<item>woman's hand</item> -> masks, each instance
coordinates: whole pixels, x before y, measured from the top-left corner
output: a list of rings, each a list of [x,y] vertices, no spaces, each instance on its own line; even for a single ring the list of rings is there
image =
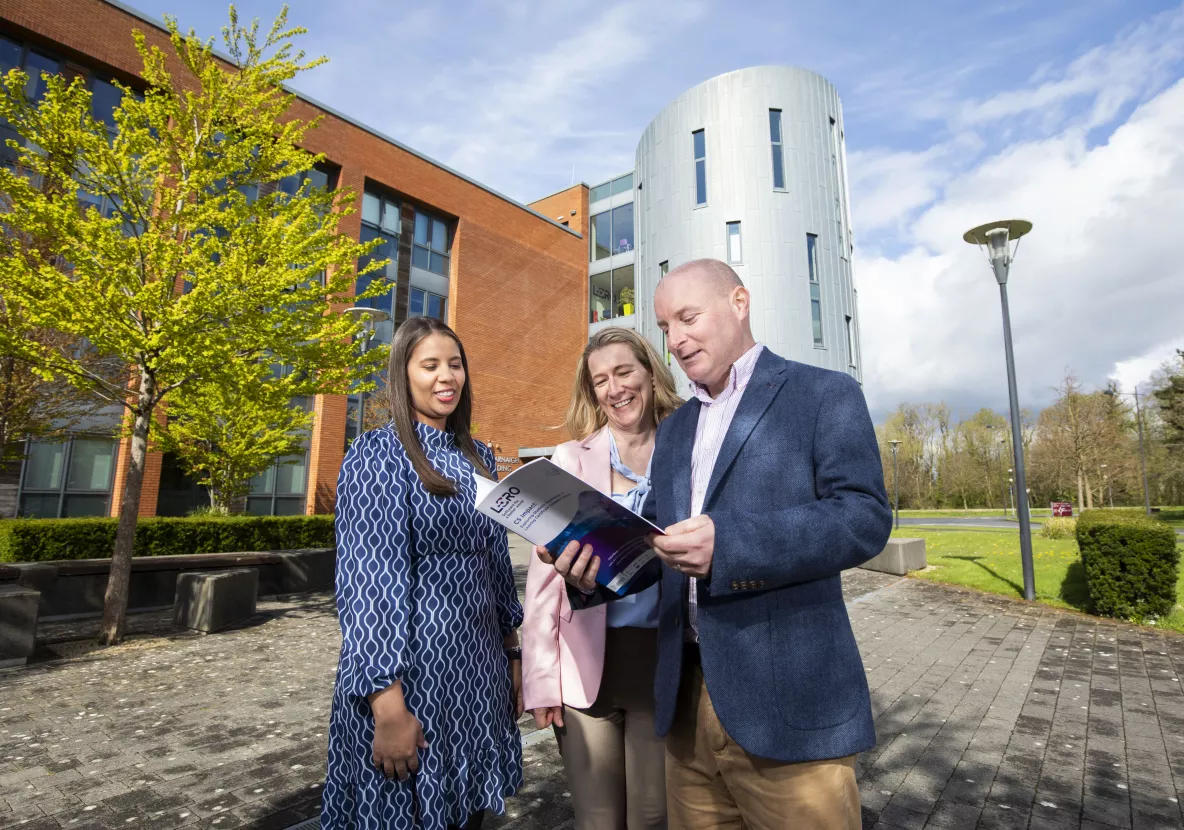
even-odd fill
[[[418,750],[427,748],[428,744],[420,722],[406,709],[400,682],[369,697],[375,721],[374,738],[372,748],[372,762],[383,771],[387,778],[397,777],[402,782],[419,769]]]
[[[515,717],[520,718],[523,714],[525,710],[524,705],[523,680],[522,663],[520,659],[509,660],[513,695],[515,708]]]
[[[592,545],[586,545],[581,548],[578,542],[572,541],[565,548],[559,557],[553,557],[545,547],[535,546],[534,551],[536,556],[545,564],[553,565],[566,582],[586,594],[594,593],[597,587],[596,578],[600,565],[600,558],[593,555]]]
[[[562,706],[544,707],[537,708],[532,711],[537,728],[542,729],[552,726],[556,726],[560,728],[564,727],[563,716],[564,707]]]

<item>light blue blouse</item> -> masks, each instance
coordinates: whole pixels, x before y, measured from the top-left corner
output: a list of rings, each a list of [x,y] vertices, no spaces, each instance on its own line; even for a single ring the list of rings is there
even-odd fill
[[[611,628],[635,627],[642,628],[657,628],[660,584],[656,584],[636,594],[615,600],[607,604],[607,626]],[[610,428],[610,463],[613,469],[636,485],[629,492],[612,494],[613,500],[639,515],[650,488],[650,468],[644,476],[637,475],[621,461],[617,446]]]

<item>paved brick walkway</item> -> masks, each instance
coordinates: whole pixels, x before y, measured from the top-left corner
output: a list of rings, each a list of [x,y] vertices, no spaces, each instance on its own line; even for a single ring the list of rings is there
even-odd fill
[[[1178,800],[1184,781],[1184,698],[1178,673],[1184,661],[1184,639],[924,583],[855,570],[843,582],[873,691],[880,743],[859,761],[866,827],[1180,828],[1184,825]],[[170,632],[166,615],[136,617],[135,635],[120,649],[86,653],[76,642],[94,623],[49,627],[44,631],[43,656],[77,655],[45,660],[24,671],[0,672],[0,829],[47,830],[126,827],[283,828],[317,812],[325,751],[325,729],[339,637],[328,595],[260,605],[260,613],[248,626],[209,637]],[[491,828],[554,830],[570,826],[570,805],[554,740],[523,723],[527,784]]]

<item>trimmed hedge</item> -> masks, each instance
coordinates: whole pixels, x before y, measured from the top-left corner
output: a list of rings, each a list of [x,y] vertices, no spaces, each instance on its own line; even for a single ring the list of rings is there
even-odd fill
[[[182,555],[200,553],[247,552],[335,547],[333,515],[275,517],[269,516],[198,517],[184,518],[145,518],[138,521],[134,546],[134,556]],[[117,523],[115,518],[73,519],[16,519],[0,521],[0,562],[27,562],[106,558],[112,555]]]
[[[1095,612],[1107,616],[1134,620],[1167,615],[1175,608],[1179,558],[1175,529],[1171,526],[1134,511],[1087,510],[1078,518],[1076,534],[1085,570],[1090,599]]]

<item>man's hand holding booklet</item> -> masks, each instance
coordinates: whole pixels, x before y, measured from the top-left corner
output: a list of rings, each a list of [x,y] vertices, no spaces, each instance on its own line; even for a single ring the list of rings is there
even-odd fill
[[[648,540],[651,536],[663,534],[662,530],[580,479],[545,459],[540,459],[518,469],[499,482],[476,476],[476,509],[537,546],[544,547],[556,558],[571,541],[590,548],[600,564],[596,576],[597,582],[618,595],[625,595],[630,582],[656,554]]]

